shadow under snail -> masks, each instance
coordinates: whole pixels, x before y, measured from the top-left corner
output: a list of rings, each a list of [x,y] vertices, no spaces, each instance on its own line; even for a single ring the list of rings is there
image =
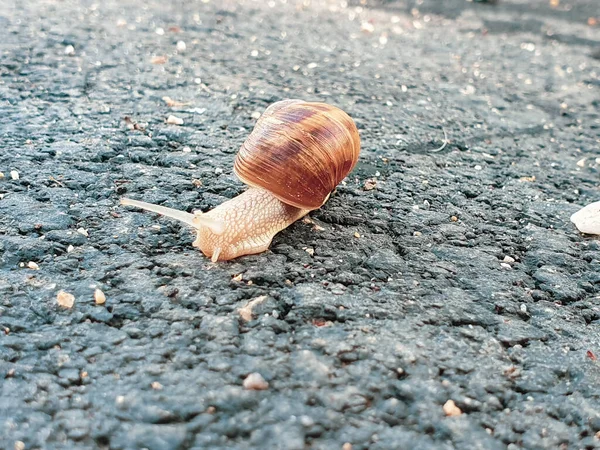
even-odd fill
[[[193,214],[157,205],[126,198],[121,199],[121,204],[133,206],[174,218],[194,227],[197,232],[197,239],[192,243],[214,262],[231,259],[244,255],[260,253],[268,249],[274,235],[310,212],[321,207],[335,188],[353,169],[358,159],[360,150],[360,138],[354,121],[341,109],[324,103],[306,102],[299,100],[284,100],[273,104],[267,108],[238,152],[234,164],[234,171],[238,178],[250,187],[245,192],[205,213],[197,211]]]

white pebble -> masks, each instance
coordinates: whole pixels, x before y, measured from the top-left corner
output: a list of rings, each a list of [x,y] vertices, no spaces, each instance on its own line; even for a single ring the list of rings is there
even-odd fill
[[[77,229],[77,232],[82,235],[86,237],[89,237],[88,231],[82,227],[81,227]]]
[[[35,270],[39,270],[39,265],[36,263],[32,261],[30,261],[27,266],[28,266],[29,269]]]
[[[526,304],[521,304],[520,307],[521,312],[526,313],[528,312]]]
[[[515,261],[515,259],[507,255],[507,256],[504,257],[503,261],[507,263],[514,263]]]
[[[12,180],[19,180],[20,176],[19,177],[19,172],[15,170],[12,170],[10,173]]]
[[[215,168],[215,174],[219,174],[223,173],[223,169],[221,168]]]
[[[161,36],[165,34],[165,32],[163,28],[160,27],[155,30],[156,34],[161,35]]]
[[[179,52],[185,52],[187,47],[185,42],[183,41],[178,41],[176,45],[177,51]]]
[[[265,390],[269,388],[269,385],[262,376],[261,374],[255,372],[250,374],[244,379],[243,384],[244,389],[249,390]]]
[[[506,269],[510,269],[512,268],[510,264],[502,262],[500,265],[504,268]]]
[[[65,54],[69,56],[73,56],[75,54],[75,50],[74,46],[70,45],[69,45],[65,47],[64,52]]]
[[[573,214],[570,218],[571,222],[574,223],[578,230],[583,233],[596,235],[600,235],[600,201],[590,204]]]
[[[166,119],[166,123],[168,124],[181,125],[184,123],[183,119],[173,115],[171,115]]]
[[[94,299],[96,304],[101,305],[105,303],[106,302],[106,298],[105,295],[102,290],[101,290],[97,288],[94,292]]]

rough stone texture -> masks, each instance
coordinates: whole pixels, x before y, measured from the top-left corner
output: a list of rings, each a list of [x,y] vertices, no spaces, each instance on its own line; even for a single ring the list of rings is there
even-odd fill
[[[600,123],[600,26],[588,25],[588,17],[600,16],[597,1],[501,0],[494,3],[457,0],[353,1],[311,1],[4,0],[0,1],[0,190],[0,448],[24,448],[201,449],[340,449],[349,442],[353,449],[600,449],[600,443],[600,311],[600,241],[580,235],[569,221],[570,214],[598,198]],[[327,101],[346,109],[359,125],[364,149],[357,169],[312,218],[323,230],[300,221],[275,237],[270,252],[214,265],[191,247],[192,233],[185,225],[117,205],[122,194],[183,209],[209,209],[245,189],[232,174],[232,159],[261,111],[274,101],[288,97]],[[243,380],[256,371],[269,383],[268,391],[244,391]],[[61,288],[77,297],[73,309],[61,309],[54,298]],[[464,414],[447,418],[441,406],[451,399]],[[247,322],[238,310],[260,296]],[[96,305],[92,294],[98,286],[106,295],[106,305]],[[185,120],[181,127],[164,123],[171,113]],[[190,105],[168,108],[164,95]],[[366,180],[376,178],[376,189],[363,190]],[[152,57],[166,55],[166,64],[151,64]],[[178,40],[187,43],[185,52],[175,50]],[[449,143],[436,153],[446,131]],[[39,271],[26,268],[29,260],[38,263]]]

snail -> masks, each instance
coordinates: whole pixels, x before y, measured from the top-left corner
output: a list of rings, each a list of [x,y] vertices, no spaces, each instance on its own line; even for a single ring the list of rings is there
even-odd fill
[[[192,245],[198,248],[214,262],[233,259],[239,256],[260,253],[267,250],[275,234],[284,229],[313,210],[320,208],[328,199],[331,192],[353,169],[358,159],[360,150],[360,138],[354,121],[341,109],[327,104],[297,100],[283,100],[269,106],[257,122],[253,130],[236,155],[234,166],[234,172],[240,180],[249,186],[245,192],[205,213],[196,211],[192,214],[187,212],[126,198],[121,198],[121,204],[133,206],[179,220],[195,228],[198,236]]]

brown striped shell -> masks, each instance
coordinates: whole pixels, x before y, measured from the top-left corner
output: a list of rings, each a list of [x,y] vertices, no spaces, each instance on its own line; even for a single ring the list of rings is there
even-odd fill
[[[329,194],[350,172],[358,160],[360,148],[360,138],[354,121],[341,109],[324,103],[305,102],[300,100],[285,100],[273,104],[267,108],[256,124],[254,129],[237,154],[234,165],[234,172],[246,184],[267,190],[284,203],[303,209],[318,209],[327,199]]]

